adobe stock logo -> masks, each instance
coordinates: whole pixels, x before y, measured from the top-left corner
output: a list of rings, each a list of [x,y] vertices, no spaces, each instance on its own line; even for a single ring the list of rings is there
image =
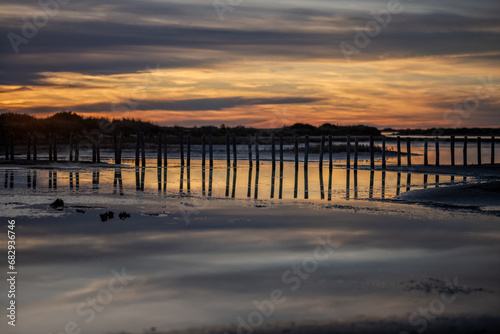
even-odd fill
[[[13,49],[14,53],[18,54],[20,45],[29,43],[29,41],[36,37],[40,29],[46,26],[50,17],[54,17],[59,11],[61,5],[67,4],[71,0],[39,0],[38,5],[40,10],[32,16],[31,20],[25,17],[22,18],[23,24],[21,28],[21,34],[10,32],[6,35]]]

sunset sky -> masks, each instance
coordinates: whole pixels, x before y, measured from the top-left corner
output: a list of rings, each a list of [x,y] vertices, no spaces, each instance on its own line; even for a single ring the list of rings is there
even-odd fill
[[[181,0],[132,1],[4,0],[0,5],[1,54],[0,71],[0,112],[14,111],[43,116],[67,109],[86,115],[138,118],[166,125],[239,125],[274,127],[301,122],[318,125],[326,122],[344,125],[363,124],[394,128],[500,126],[500,0],[408,0],[397,3],[393,0],[302,0]],[[351,51],[347,57],[341,46]],[[50,4],[44,12],[43,3]]]

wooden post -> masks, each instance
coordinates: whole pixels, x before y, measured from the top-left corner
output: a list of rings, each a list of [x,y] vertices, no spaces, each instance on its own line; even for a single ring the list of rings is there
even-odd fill
[[[185,163],[184,158],[184,150],[183,135],[181,134],[179,135],[180,145],[180,153],[181,163],[181,167],[183,167]]]
[[[139,166],[140,147],[140,133],[137,133],[136,147],[135,156],[135,166]]]
[[[397,136],[397,162],[399,168],[401,165],[401,140],[400,136]]]
[[[354,169],[357,169],[358,167],[358,156],[359,142],[359,138],[357,135],[355,138],[355,144],[354,161]]]
[[[283,152],[283,136],[284,135],[280,134],[280,176],[282,180],[283,170],[283,165],[284,161]]]
[[[116,134],[113,134],[114,153],[114,158],[115,162],[113,163],[117,164],[118,158],[118,139]]]
[[[233,168],[236,168],[237,166],[237,151],[236,138],[235,133],[232,133],[233,149]],[[234,183],[233,185],[233,191],[234,189]]]
[[[96,146],[97,158],[97,162],[99,163],[101,162],[100,155],[100,138],[99,134],[96,134],[96,141],[97,139]]]
[[[305,199],[308,199],[308,164],[309,144],[309,136],[305,136],[305,144],[304,163],[304,195]]]
[[[308,164],[309,146],[309,136],[305,136],[305,145],[304,162],[304,168],[306,169],[308,168]]]
[[[162,133],[160,132],[158,132],[158,139],[157,156],[157,167],[161,167],[162,165]]]
[[[250,134],[248,134],[248,139],[247,137],[248,145],[248,151],[249,163],[249,167],[251,167],[253,166],[252,149],[252,138]]]
[[[205,159],[206,161],[206,136],[207,135],[203,134],[202,139],[202,168],[204,169],[206,164]],[[204,182],[203,183],[204,185]]]
[[[477,137],[477,159],[479,167],[481,164],[482,166],[482,153],[481,146],[482,142],[481,137]]]
[[[384,136],[382,136],[382,169],[385,170],[386,168],[386,137]]]
[[[167,139],[167,135],[165,132],[163,135],[163,156],[164,162],[163,160],[164,172],[164,188],[166,191],[166,179],[168,162],[168,156]]]
[[[53,144],[52,133],[49,133],[48,137],[49,139],[49,161],[52,161],[53,159],[53,151],[52,146]]]
[[[271,141],[272,163],[272,168],[275,169],[275,159],[276,161],[275,152],[275,142],[274,133],[272,133],[271,136]]]
[[[27,140],[27,160],[31,160],[31,133],[28,133]]]
[[[299,139],[297,135],[294,136],[295,154],[295,169],[297,170],[299,166]]]
[[[189,176],[190,171],[189,171],[191,159],[191,135],[189,132],[187,135],[187,159],[188,175]],[[190,181],[188,176],[188,190],[189,190]]]
[[[97,158],[96,141],[96,134],[94,134],[92,138],[92,162],[95,163],[97,162]]]
[[[6,161],[9,160],[9,140],[6,136],[4,139],[5,139],[5,159]],[[7,183],[7,176],[5,179]]]
[[[146,167],[146,159],[145,142],[144,134],[145,133],[141,132],[141,151],[142,163],[142,167]],[[142,179],[141,184],[141,186],[144,181],[144,179]],[[142,173],[145,173],[144,169],[143,168]]]
[[[491,164],[494,165],[495,163],[495,136],[492,136],[491,139]]]
[[[70,132],[69,141],[69,161],[72,162],[74,157],[73,152],[74,152],[74,148],[73,137],[74,136],[73,132]]]
[[[406,138],[407,144],[407,165],[409,168],[412,164],[411,157],[411,138],[409,137]]]
[[[53,158],[56,163],[58,159],[57,154],[57,136],[55,133],[53,136]]]
[[[10,141],[10,160],[13,161],[14,161],[14,139],[12,135],[11,134]]]
[[[332,137],[331,133],[328,137],[329,156],[329,170],[331,171],[333,168],[333,148]]]
[[[213,141],[212,134],[209,134],[209,156],[210,162],[209,162],[211,170],[213,167]],[[209,189],[211,189],[210,186]]]
[[[256,157],[256,165],[258,169],[259,167],[260,162],[259,151],[259,142],[258,133],[255,133],[255,141]]]
[[[122,162],[122,157],[123,139],[123,132],[120,131],[118,139],[118,160],[117,164],[121,164]]]
[[[323,159],[324,151],[325,139],[325,135],[322,135],[321,140],[320,146],[319,165],[320,172],[322,172],[323,168]]]
[[[451,136],[450,139],[450,144],[451,162],[451,166],[455,166],[455,136]]]
[[[373,136],[370,136],[370,168],[373,169],[375,168],[374,155],[374,140]]]
[[[424,166],[428,166],[428,138],[424,138]]]
[[[467,136],[464,136],[463,153],[463,165],[466,166],[468,165],[467,152],[468,140]]]
[[[346,138],[346,168],[350,169],[350,162],[351,164],[350,157],[350,144],[351,142],[349,134]]]
[[[437,135],[435,138],[435,146],[436,162],[436,166],[440,166],[440,155],[439,142],[439,138]]]
[[[36,161],[37,159],[37,138],[35,132],[33,135],[33,160]]]
[[[226,134],[226,151],[227,165],[228,170],[230,167],[230,141],[229,134]]]

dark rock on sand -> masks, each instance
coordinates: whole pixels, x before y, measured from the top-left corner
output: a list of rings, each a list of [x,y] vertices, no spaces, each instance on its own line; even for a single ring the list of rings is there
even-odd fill
[[[119,213],[119,217],[121,220],[125,220],[126,218],[130,218],[131,215],[123,211],[124,212]]]
[[[64,208],[64,201],[61,199],[56,199],[53,203],[49,204],[51,205],[49,206],[58,211],[62,211]]]
[[[100,214],[101,223],[102,222],[104,222],[114,218],[114,212],[110,211],[106,212],[102,214]]]

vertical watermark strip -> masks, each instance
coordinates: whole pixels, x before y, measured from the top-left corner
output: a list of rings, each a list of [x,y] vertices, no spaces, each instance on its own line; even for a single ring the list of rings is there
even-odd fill
[[[17,277],[16,260],[16,243],[15,224],[16,224],[15,220],[8,220],[7,233],[8,242],[7,253],[7,258],[8,268],[7,273],[8,291],[7,296],[9,301],[7,310],[8,325],[16,327],[16,281]]]

